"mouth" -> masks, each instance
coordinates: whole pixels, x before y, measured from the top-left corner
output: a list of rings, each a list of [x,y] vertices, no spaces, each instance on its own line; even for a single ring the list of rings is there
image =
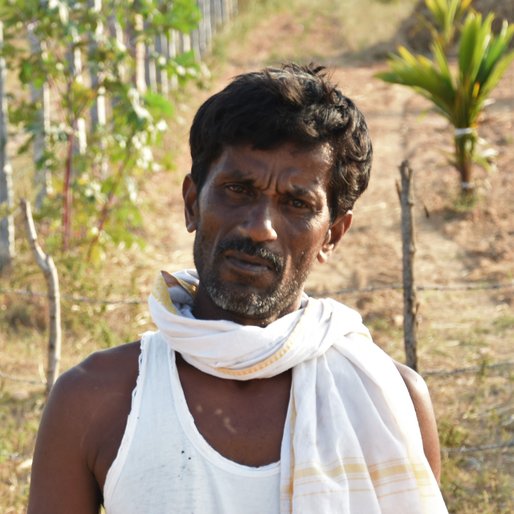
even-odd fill
[[[261,245],[256,244],[252,241],[248,239],[229,239],[220,243],[217,249],[217,254],[225,260],[234,271],[243,274],[249,274],[254,275],[271,273],[277,277],[282,274],[284,266],[283,258],[277,253]]]
[[[270,271],[276,272],[276,268],[273,262],[264,258],[237,251],[227,251],[225,254],[225,258],[232,266],[245,272],[258,273],[262,273]]]

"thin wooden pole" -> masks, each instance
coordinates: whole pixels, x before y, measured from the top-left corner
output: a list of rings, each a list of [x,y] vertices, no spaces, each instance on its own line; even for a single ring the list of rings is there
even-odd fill
[[[152,92],[158,92],[158,76],[157,69],[156,54],[155,41],[147,41],[144,45],[144,59],[145,81],[148,89]]]
[[[80,85],[84,85],[83,72],[83,64],[81,46],[81,40],[76,28],[72,28],[72,43],[69,54],[69,64],[71,79],[69,85],[70,89],[73,81]],[[86,123],[83,116],[76,117],[73,115],[73,125],[72,130],[77,134],[74,138],[74,155],[85,155],[87,148],[87,136]]]
[[[169,96],[169,81],[167,69],[164,67],[168,62],[167,52],[168,54],[168,36],[164,33],[156,35],[155,40],[155,48],[157,59],[156,63],[157,69],[157,83],[159,87],[159,92],[164,96]]]
[[[48,361],[46,391],[48,393],[58,377],[62,343],[61,326],[60,293],[58,275],[57,270],[52,257],[44,253],[37,240],[37,235],[31,211],[30,203],[22,199],[20,205],[26,228],[28,239],[37,263],[44,275],[48,291],[49,315]]]
[[[202,17],[199,28],[199,40],[200,56],[204,56],[210,48],[212,41],[211,8],[211,4],[210,0],[200,0],[199,2],[202,12]]]
[[[6,72],[6,67],[4,59],[0,53],[0,209],[6,207],[10,211],[13,206],[13,199],[14,193],[12,179],[12,170],[7,153],[8,131],[8,122],[7,99],[5,92]],[[2,216],[0,213],[0,270],[11,263],[15,255],[14,236],[14,220],[11,212],[7,212]],[[3,24],[0,20],[0,52],[3,47]]]
[[[52,185],[50,171],[46,163],[47,140],[50,130],[50,88],[48,82],[44,81],[39,87],[31,83],[31,103],[39,107],[37,123],[38,127],[34,137],[33,148],[33,156],[36,172],[36,179],[37,195],[35,205],[37,211],[41,208],[44,201],[48,194],[52,192]],[[27,30],[31,53],[41,60],[46,57],[46,45],[45,41],[41,41],[36,34],[34,23],[28,25]]]
[[[96,62],[91,58],[88,63],[90,75],[91,86],[97,93],[95,101],[90,111],[92,130],[96,130],[97,126],[105,127],[106,123],[106,110],[105,89],[101,84],[103,77],[100,73]],[[97,17],[95,30],[89,34],[89,45],[90,53],[94,54],[100,44],[104,42],[105,36],[105,31],[101,16],[102,8],[102,0],[88,0],[89,10]]]
[[[416,371],[418,366],[417,359],[417,316],[419,305],[417,301],[416,294],[414,274],[414,257],[416,252],[414,227],[412,211],[414,205],[412,187],[413,173],[408,161],[402,161],[400,168],[400,183],[396,183],[401,206],[402,253],[403,273],[403,281],[404,317],[403,321],[404,329],[404,343],[406,358],[406,364]]]
[[[91,128],[93,133],[100,133],[101,137],[97,141],[99,149],[99,155],[96,159],[96,164],[101,178],[104,179],[108,176],[108,161],[106,157],[105,141],[103,134],[106,128],[107,121],[106,94],[105,88],[102,83],[105,77],[103,72],[99,71],[99,67],[94,58],[90,58],[88,64],[90,76],[91,87],[96,93],[96,98],[90,110]],[[95,54],[100,46],[104,44],[106,39],[106,33],[102,13],[103,7],[102,0],[88,0],[90,12],[96,16],[96,28],[89,36],[89,50],[91,55]]]
[[[145,69],[145,64],[146,48],[142,36],[144,28],[144,18],[142,14],[135,12],[133,20],[134,52],[135,74],[135,86],[138,92],[142,95],[146,93],[147,87]]]

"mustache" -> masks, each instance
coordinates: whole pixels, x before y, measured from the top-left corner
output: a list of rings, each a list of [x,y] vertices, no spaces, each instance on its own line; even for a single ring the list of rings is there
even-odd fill
[[[278,254],[259,244],[254,243],[250,238],[232,238],[220,242],[217,248],[216,253],[217,256],[228,250],[234,250],[252,256],[258,257],[264,260],[278,273],[282,273],[284,266],[284,259]]]

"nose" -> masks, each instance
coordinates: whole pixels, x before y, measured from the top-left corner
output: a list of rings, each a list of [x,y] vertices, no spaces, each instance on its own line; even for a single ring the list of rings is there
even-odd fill
[[[274,215],[273,208],[270,204],[270,201],[264,199],[255,203],[248,211],[245,219],[241,225],[241,229],[244,233],[244,235],[256,242],[267,242],[276,240],[278,236],[273,221]]]

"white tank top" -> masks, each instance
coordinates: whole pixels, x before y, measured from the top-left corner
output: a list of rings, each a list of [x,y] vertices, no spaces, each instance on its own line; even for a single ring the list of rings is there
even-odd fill
[[[224,457],[211,447],[198,431],[187,405],[175,364],[175,354],[157,333],[145,335],[141,343],[139,374],[126,427],[118,453],[108,472],[104,488],[104,502],[106,514],[278,514],[280,493],[279,462],[256,468],[236,463]]]

